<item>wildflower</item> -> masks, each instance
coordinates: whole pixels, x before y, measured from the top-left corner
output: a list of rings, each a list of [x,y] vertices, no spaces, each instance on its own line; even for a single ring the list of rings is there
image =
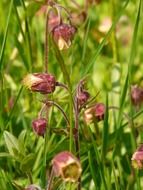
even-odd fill
[[[54,28],[52,32],[54,41],[55,41],[58,46],[59,50],[61,50],[69,48],[70,44],[71,46],[71,41],[76,31],[75,27],[71,26],[73,25],[64,24],[65,23],[61,24]]]
[[[40,136],[44,136],[45,132],[46,132],[47,120],[44,118],[41,118],[33,120],[32,125],[32,127],[35,133]]]
[[[86,110],[85,109],[84,115],[84,119],[87,124],[88,124],[94,121],[95,118],[97,121],[100,121],[104,119],[105,111],[105,105],[102,103],[98,103],[96,104],[95,105],[91,107]]]
[[[88,100],[90,98],[90,94],[86,91],[84,86],[85,82],[85,79],[84,79],[80,81],[77,87],[76,95],[79,107],[80,106],[81,106],[85,104]]]
[[[35,73],[33,74],[29,74],[24,78],[23,83],[27,88],[34,92],[40,92],[42,94],[48,94],[54,92],[56,84],[56,81],[54,76],[50,74],[44,73]]]
[[[140,146],[137,150],[136,150],[132,156],[132,159],[131,157],[133,167],[139,169],[143,169],[143,144],[141,145]]]
[[[67,151],[63,151],[65,152],[61,152],[54,157],[52,161],[53,167],[53,169],[55,176],[59,177],[60,176],[64,181],[75,182],[79,179],[80,176],[82,171],[80,163],[78,159],[73,155],[69,152]]]
[[[100,25],[99,26],[99,31],[103,33],[107,33],[109,30],[112,24],[112,21],[110,17],[105,17],[102,21]]]
[[[80,92],[77,97],[79,105],[84,105],[87,101],[89,99],[90,95],[87,91],[83,90],[85,91]]]
[[[31,185],[30,185],[25,189],[23,190],[40,190],[42,189],[38,186],[33,184]]]
[[[140,106],[140,105],[143,101],[143,89],[137,86],[138,85],[135,85],[131,86],[131,100],[134,106]]]

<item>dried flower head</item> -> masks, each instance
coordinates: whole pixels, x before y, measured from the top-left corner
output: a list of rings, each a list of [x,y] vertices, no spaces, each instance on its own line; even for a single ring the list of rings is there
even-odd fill
[[[106,109],[104,104],[102,103],[98,103],[93,106],[85,110],[84,115],[84,119],[87,124],[91,123],[92,122],[96,119],[96,121],[100,121],[104,119],[105,111]]]
[[[35,133],[40,136],[44,136],[45,132],[46,132],[47,120],[44,118],[41,118],[33,120],[32,125],[32,127]]]
[[[27,188],[23,189],[25,190],[40,190],[42,189],[38,186],[34,184],[29,185]]]
[[[137,150],[136,150],[132,156],[131,161],[132,159],[132,166],[135,168],[139,169],[143,169],[143,144],[141,145],[140,146]]]
[[[54,41],[55,41],[58,46],[59,50],[61,50],[69,48],[69,47],[71,44],[71,42],[76,31],[75,27],[72,26],[67,24],[60,24],[60,25],[54,28],[52,32]]]
[[[44,73],[35,73],[33,74],[29,74],[24,78],[23,82],[24,86],[25,86],[29,89],[34,92],[39,92],[43,94],[48,94],[54,92],[56,84],[56,81],[54,76],[50,74]]]
[[[59,177],[59,176],[65,181],[74,182],[78,181],[78,180],[80,176],[82,171],[80,163],[78,159],[73,155],[69,152],[67,151],[63,151],[65,152],[62,152],[58,154],[54,157],[52,161],[53,169],[55,176]]]
[[[143,89],[137,86],[138,85],[134,85],[132,86],[131,87],[131,100],[134,106],[140,106],[143,101]]]

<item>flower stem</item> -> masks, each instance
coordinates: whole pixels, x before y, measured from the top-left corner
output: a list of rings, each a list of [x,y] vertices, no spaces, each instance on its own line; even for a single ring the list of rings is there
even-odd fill
[[[80,153],[78,152],[80,152],[79,137],[79,107],[77,97],[76,95],[75,100],[75,130],[74,135],[75,145],[77,156],[77,157],[79,160],[80,162]],[[78,185],[77,190],[81,190],[81,178],[79,178],[78,183]]]
[[[46,22],[45,35],[45,73],[48,73],[48,51],[49,53],[48,42],[49,35],[48,28],[48,21],[49,17],[48,12],[46,18]]]
[[[51,188],[54,175],[53,169],[52,168],[51,173],[49,179],[48,186],[47,184],[47,189],[45,190],[53,190]]]

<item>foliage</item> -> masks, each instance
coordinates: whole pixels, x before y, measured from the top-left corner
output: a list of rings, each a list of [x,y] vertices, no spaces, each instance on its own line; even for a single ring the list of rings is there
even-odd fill
[[[129,189],[141,190],[143,186],[142,180],[143,176],[142,170],[134,169],[131,162],[131,158],[136,149],[143,140],[143,134],[142,117],[143,109],[141,104],[139,107],[134,106],[130,98],[131,92],[131,86],[135,84],[143,86],[142,78],[143,65],[142,31],[143,23],[143,6],[141,0],[124,0],[120,1],[110,0],[93,1],[87,0],[87,5],[84,0],[76,1],[57,1],[60,5],[66,8],[71,15],[71,23],[76,26],[77,30],[71,45],[68,49],[60,51],[50,34],[48,37],[48,71],[54,75],[59,84],[65,84],[64,88],[57,86],[54,93],[46,95],[32,92],[23,87],[23,78],[30,73],[42,73],[45,68],[45,30],[46,14],[40,10],[45,1],[27,0],[2,0],[0,4],[0,106],[0,182],[1,190],[11,190],[22,189],[33,183],[38,185],[45,190],[49,182],[53,157],[60,152],[66,150],[70,151],[79,158],[82,166],[81,185],[81,190],[110,190]],[[32,121],[37,118],[42,106],[48,100],[50,101],[47,113],[42,112],[43,116],[48,120],[47,130],[44,138],[35,134],[32,129]],[[84,113],[85,109],[99,102],[105,103],[106,108],[104,119],[98,122],[96,119],[91,123],[86,123],[84,119]],[[90,98],[82,108],[78,118],[76,116],[77,112],[76,107],[74,112],[74,105],[77,89],[82,86],[82,81],[86,81],[86,89],[90,94]],[[58,178],[53,178],[53,189],[67,189],[72,190],[77,189],[77,184],[64,182]],[[79,127],[79,149],[75,148],[78,142],[74,137],[74,126],[78,119]],[[62,16],[68,23],[66,12],[64,10]]]

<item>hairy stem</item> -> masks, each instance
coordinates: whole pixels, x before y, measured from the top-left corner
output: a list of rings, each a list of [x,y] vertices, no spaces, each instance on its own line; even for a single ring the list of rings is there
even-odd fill
[[[45,190],[52,190],[52,188],[51,188],[54,175],[54,172],[52,168],[51,173],[49,179],[48,186],[47,184],[47,189]]]
[[[45,73],[49,72],[48,71],[48,54],[49,50],[48,45],[48,39],[49,35],[48,28],[48,21],[49,17],[48,12],[46,18],[46,22],[45,35]]]

